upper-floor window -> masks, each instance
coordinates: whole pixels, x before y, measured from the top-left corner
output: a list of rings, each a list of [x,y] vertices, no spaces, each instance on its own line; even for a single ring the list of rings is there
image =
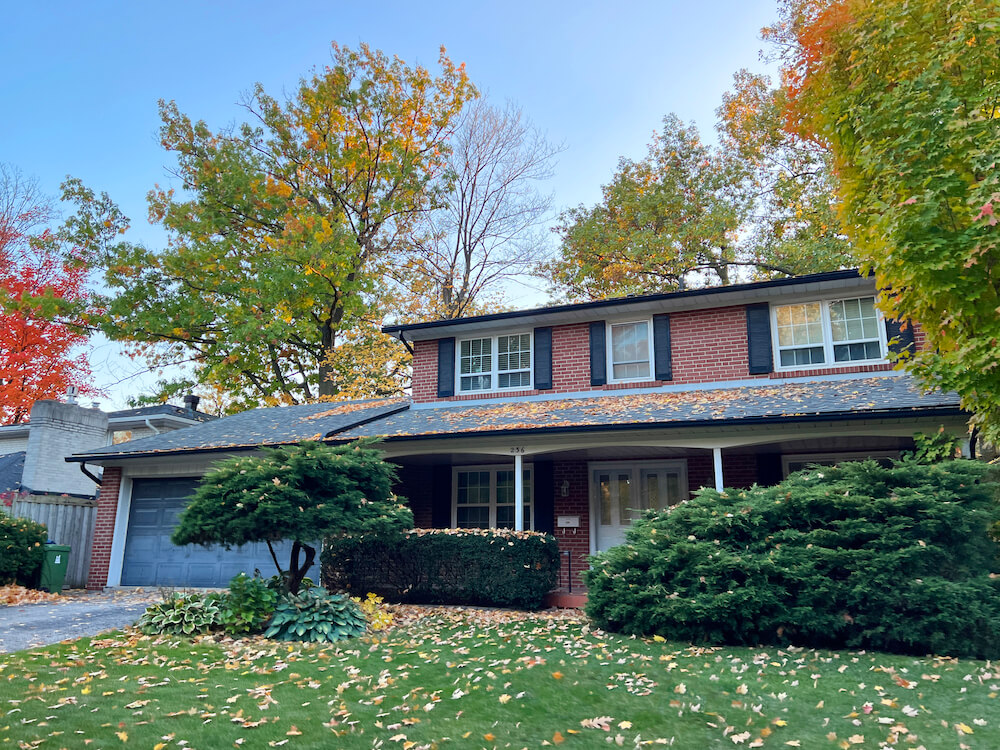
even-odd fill
[[[827,364],[884,360],[886,348],[884,328],[874,303],[874,296],[850,299],[809,302],[774,307],[774,322],[777,345],[778,368],[808,367]]]
[[[458,360],[460,392],[467,392],[531,388],[531,335],[527,333],[461,340],[459,344],[459,355]]]
[[[649,379],[651,370],[650,325],[648,321],[635,321],[637,322],[615,323],[610,325],[611,378],[615,381],[623,381]]]

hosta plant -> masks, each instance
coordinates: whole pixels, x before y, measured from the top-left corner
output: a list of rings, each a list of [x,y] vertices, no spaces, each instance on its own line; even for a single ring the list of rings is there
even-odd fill
[[[173,592],[166,596],[163,602],[149,606],[135,625],[143,632],[152,635],[161,634],[195,635],[219,628],[222,624],[222,595],[214,593],[205,594]]]
[[[265,633],[266,638],[288,641],[333,642],[363,635],[366,629],[366,620],[359,606],[346,595],[330,595],[323,588],[311,588],[296,594],[287,594],[279,600],[269,627]]]
[[[268,586],[268,582],[258,576],[248,576],[241,572],[230,581],[228,593],[224,597],[222,613],[222,623],[227,634],[238,636],[260,632],[272,616],[278,597],[277,593]]]

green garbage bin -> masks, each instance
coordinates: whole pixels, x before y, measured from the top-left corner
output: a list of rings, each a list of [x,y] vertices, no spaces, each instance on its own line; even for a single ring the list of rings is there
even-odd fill
[[[40,575],[40,588],[53,593],[61,592],[68,568],[68,557],[71,549],[69,545],[45,544],[44,549],[44,555]]]

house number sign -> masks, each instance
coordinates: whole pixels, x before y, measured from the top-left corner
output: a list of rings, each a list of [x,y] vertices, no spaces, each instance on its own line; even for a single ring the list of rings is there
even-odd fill
[[[509,452],[513,455],[522,455],[526,452],[524,446],[516,446],[510,448]]]

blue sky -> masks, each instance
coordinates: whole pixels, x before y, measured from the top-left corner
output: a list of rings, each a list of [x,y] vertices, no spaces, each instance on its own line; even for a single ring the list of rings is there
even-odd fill
[[[272,95],[289,90],[314,66],[328,63],[330,41],[352,46],[361,42],[434,69],[441,44],[453,60],[466,63],[472,81],[494,101],[514,100],[551,141],[565,144],[550,185],[556,209],[597,201],[620,156],[640,157],[663,116],[672,111],[710,136],[720,98],[739,67],[761,71],[759,29],[774,20],[775,0],[556,2],[300,2],[282,2],[63,2],[7,4],[0,36],[0,159],[37,178],[44,190],[54,196],[67,173],[96,190],[109,192],[133,221],[132,239],[155,247],[165,241],[161,232],[146,222],[145,193],[157,183],[167,185],[170,160],[158,143],[157,99],[174,99],[182,111],[217,128],[239,119],[238,97],[259,80]],[[148,376],[126,377],[142,368],[121,358],[115,345],[101,342],[93,354],[96,382],[108,391],[105,406],[123,407],[125,398],[153,379]],[[514,293],[513,305],[539,303],[539,292],[526,287]]]

